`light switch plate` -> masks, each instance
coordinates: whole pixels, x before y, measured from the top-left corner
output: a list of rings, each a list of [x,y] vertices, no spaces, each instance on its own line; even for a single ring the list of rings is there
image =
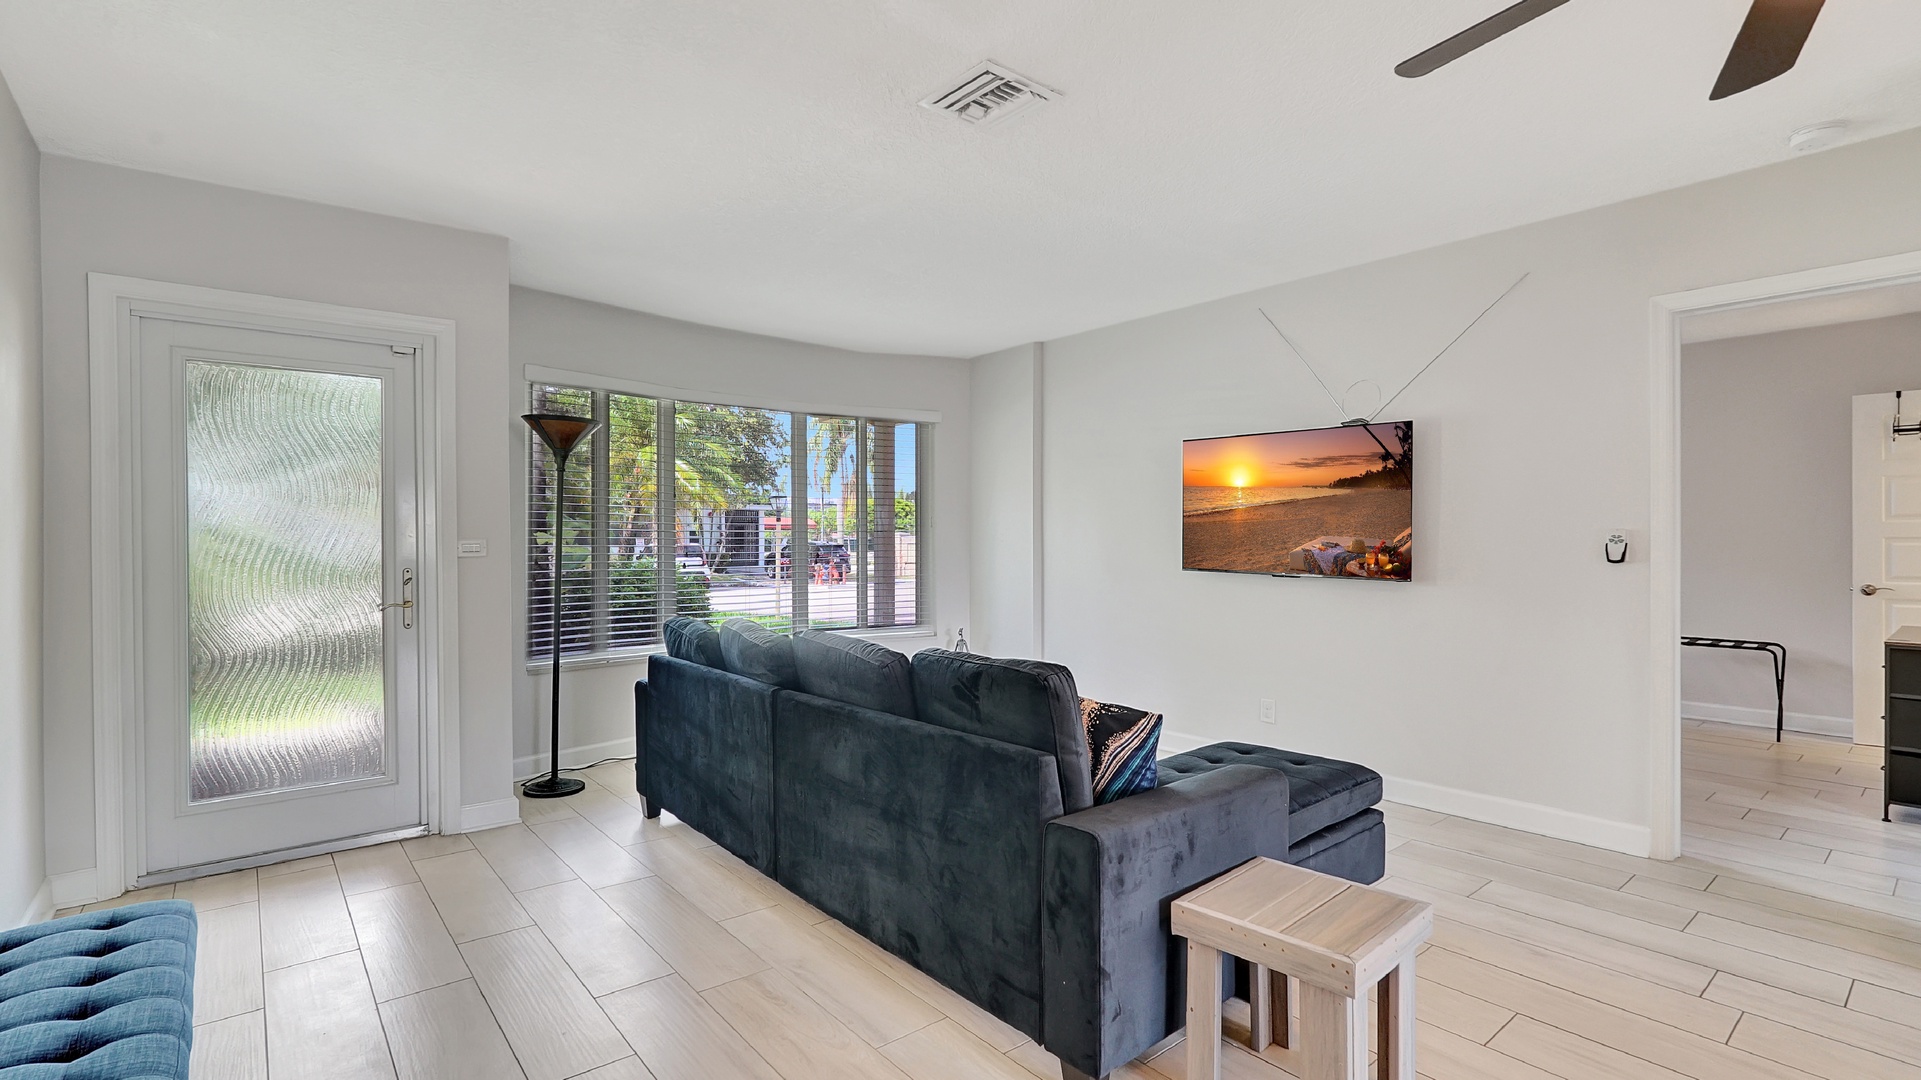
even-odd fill
[[[1276,701],[1272,699],[1261,699],[1260,706],[1260,721],[1267,724],[1277,724],[1276,712]]]
[[[463,558],[470,557],[485,557],[488,553],[488,546],[486,540],[460,540],[459,545],[459,556]]]

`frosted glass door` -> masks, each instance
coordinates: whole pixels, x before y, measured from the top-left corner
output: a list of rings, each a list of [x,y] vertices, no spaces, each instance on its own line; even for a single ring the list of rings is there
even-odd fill
[[[189,685],[190,798],[194,802],[383,776],[386,738],[382,589],[382,380],[365,376],[190,360],[185,363],[190,680]]]
[[[141,449],[143,768],[141,873],[154,874],[331,844],[416,826],[423,821],[415,628],[421,614],[414,601],[413,358],[382,345],[143,318],[138,324]]]

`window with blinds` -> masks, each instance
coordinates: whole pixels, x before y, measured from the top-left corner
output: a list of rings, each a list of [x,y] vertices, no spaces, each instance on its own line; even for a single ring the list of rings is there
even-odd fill
[[[531,432],[528,441],[528,651],[531,662],[551,655],[553,559],[557,537],[563,567],[561,637],[563,657],[607,655],[659,646],[663,621],[679,614],[708,620],[747,617],[778,631],[915,626],[922,615],[917,562],[920,424],[670,400],[578,387],[534,385],[529,400],[534,410],[594,417],[603,425],[569,460],[566,489],[556,500],[553,456]]]

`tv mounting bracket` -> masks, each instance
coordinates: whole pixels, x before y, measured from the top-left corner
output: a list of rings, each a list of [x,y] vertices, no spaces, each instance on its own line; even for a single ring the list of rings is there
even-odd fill
[[[1376,418],[1417,380],[1447,353],[1497,306],[1521,285],[1532,273],[1524,273],[1466,326],[1442,349],[1367,417],[1352,417],[1341,420],[1341,426],[1365,426],[1373,423]],[[1347,409],[1334,395],[1296,344],[1263,308],[1257,308],[1265,319],[1314,378],[1333,403],[1338,413]],[[1913,433],[1921,433],[1921,425],[1915,425]]]
[[[1896,412],[1893,420],[1891,432],[1891,441],[1897,441],[1903,435],[1921,435],[1921,422],[1903,425],[1901,415],[1901,411],[1903,392],[1899,390],[1895,392],[1896,404]]]

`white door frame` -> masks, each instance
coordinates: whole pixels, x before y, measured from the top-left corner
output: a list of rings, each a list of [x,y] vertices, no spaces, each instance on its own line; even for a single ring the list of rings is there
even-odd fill
[[[429,829],[458,828],[460,820],[460,738],[458,684],[454,411],[455,323],[447,320],[102,274],[88,274],[89,305],[93,724],[96,900],[124,893],[141,871],[140,764],[125,748],[138,745],[142,643],[137,609],[140,503],[134,455],[138,453],[138,413],[129,391],[136,357],[134,318],[144,316],[274,332],[311,334],[416,349],[416,448],[420,496],[419,601],[426,615],[420,622],[422,757]]]
[[[1681,325],[1683,317],[1921,282],[1921,251],[1656,296],[1650,308],[1650,512],[1648,537],[1650,592],[1649,643],[1650,695],[1648,717],[1651,754],[1650,813],[1650,858],[1671,859],[1681,855],[1680,579],[1681,523],[1679,460]]]

